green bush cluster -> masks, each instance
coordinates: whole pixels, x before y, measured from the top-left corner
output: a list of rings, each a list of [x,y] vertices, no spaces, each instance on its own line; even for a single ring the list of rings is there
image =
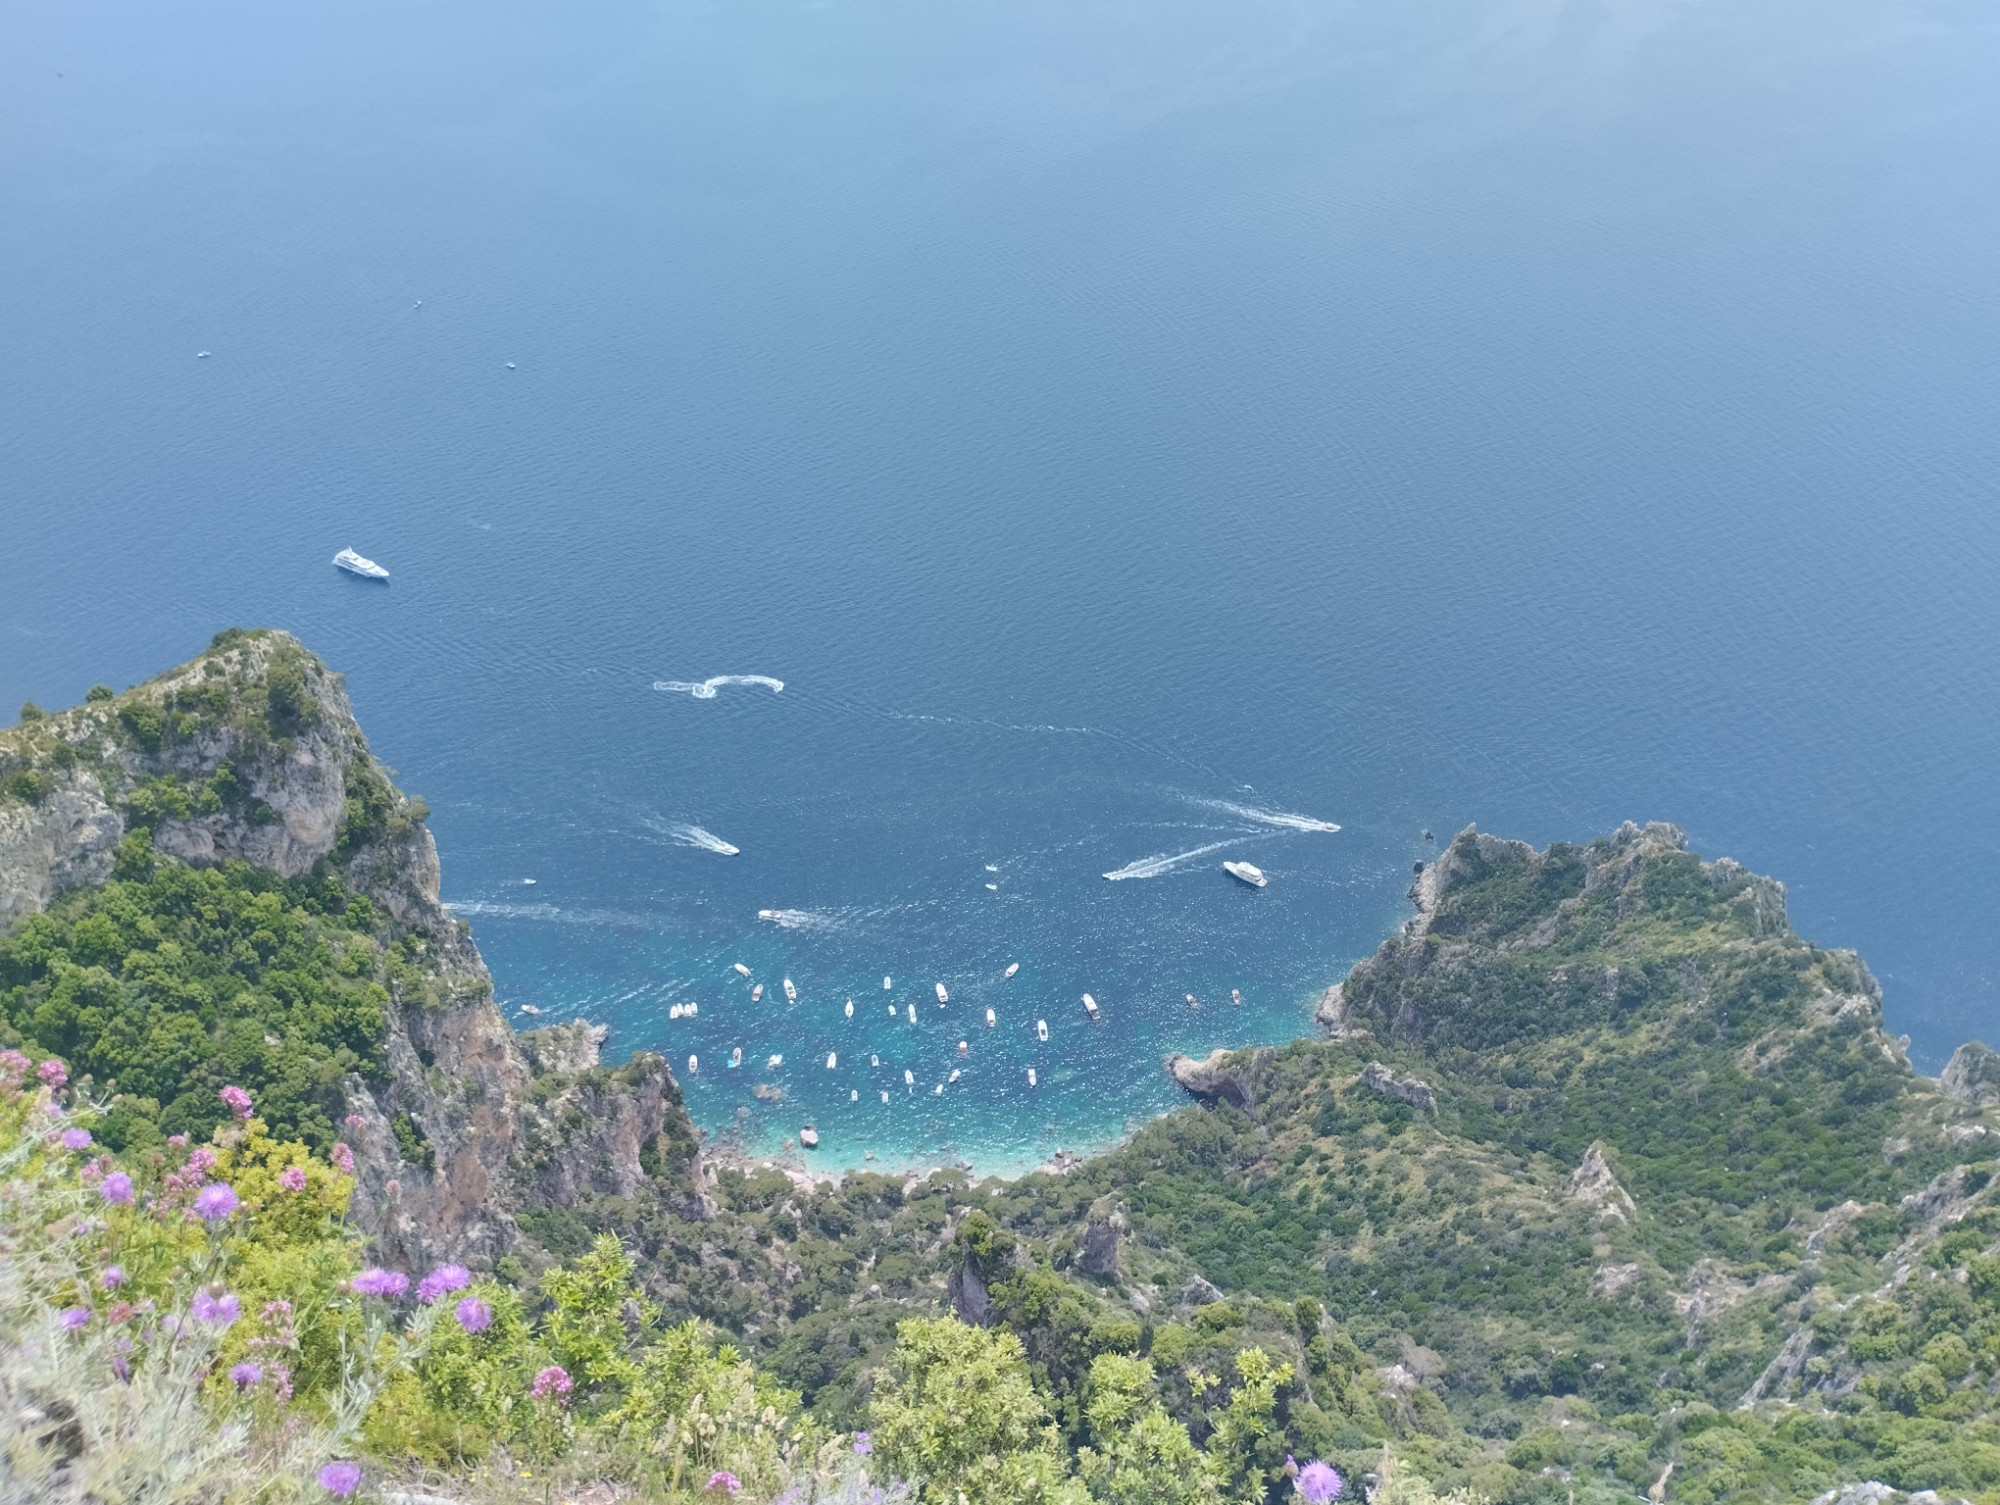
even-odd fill
[[[226,1116],[216,1092],[234,1082],[255,1092],[274,1131],[324,1152],[334,1141],[342,1075],[381,1073],[390,937],[374,906],[327,877],[287,880],[238,862],[205,869],[154,858],[143,829],[127,838],[118,856],[118,877],[101,888],[71,893],[0,940],[0,1040],[63,1055],[111,1101],[100,1134],[115,1150],[151,1146],[177,1132],[206,1137]]]

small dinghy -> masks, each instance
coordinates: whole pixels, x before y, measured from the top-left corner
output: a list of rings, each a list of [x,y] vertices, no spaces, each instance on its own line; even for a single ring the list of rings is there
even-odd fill
[[[961,1058],[969,1056],[968,1041],[962,1040],[958,1042],[958,1053]]]
[[[858,1103],[858,1089],[854,1089],[850,1091],[850,1103]]]
[[[907,1008],[908,1022],[913,1025],[917,1022],[917,1018],[914,1004],[909,1004]]]
[[[1047,1041],[1049,1037],[1048,1027],[1045,1019],[1038,1019],[1036,1027],[1039,1040],[1043,1042]]]
[[[934,985],[938,1003],[941,1007],[948,1002],[949,996],[946,987],[941,981]]]
[[[798,995],[797,990],[793,982],[789,977],[785,977],[782,981],[783,990],[789,1003],[796,1003]]]
[[[748,966],[740,962],[734,964],[734,970],[743,977],[748,978],[752,975],[751,970]]]
[[[934,1086],[933,1093],[934,1096],[943,1096],[944,1084],[940,1083]]]
[[[870,1058],[870,1062],[871,1068],[875,1068],[879,1067],[879,1056],[871,1053]]]
[[[742,1060],[742,1050],[740,1046],[732,1050],[728,1063],[731,1070],[740,1068]]]
[[[1242,1002],[1241,990],[1233,989],[1231,991],[1232,1004],[1240,1006]]]
[[[960,1079],[961,1073],[959,1069],[953,1069],[950,1073],[947,1079],[949,1083],[955,1083]]]
[[[699,1007],[697,1002],[689,1002],[683,1006],[683,1017],[694,1017],[698,1016]]]
[[[681,1018],[683,1013],[682,1004],[676,1003],[670,1006],[669,1015],[670,1020],[677,1020]]]
[[[1094,1021],[1100,1019],[1100,1011],[1093,997],[1086,992],[1082,997],[1083,1007],[1088,1017]]]
[[[542,1011],[538,1006],[531,1004],[523,1004],[518,1006],[519,1012],[527,1014],[531,1016],[538,1016]]]
[[[890,1094],[884,1089],[880,1094],[881,1102],[886,1105],[890,1100]]]
[[[1032,1088],[1037,1087],[1037,1075],[1034,1068],[1028,1068],[1027,1075],[1028,1085]]]
[[[759,983],[754,985],[751,996],[753,1002],[761,1001],[764,990],[763,984]]]
[[[833,1070],[837,1068],[837,1053],[833,1052],[829,1052],[826,1061],[826,1069]]]
[[[882,986],[885,991],[891,990],[893,985],[891,976],[884,975]]]
[[[819,1141],[819,1135],[814,1124],[806,1124],[799,1132],[798,1138],[802,1146],[807,1149],[817,1148]]]
[[[913,1088],[914,1082],[914,1075],[912,1070],[908,1069],[903,1072],[906,1088]]]
[[[987,1028],[993,1028],[996,1022],[995,1011],[990,1007],[986,1010],[985,1021]]]
[[[1198,1001],[1193,993],[1184,994],[1185,1001],[1191,1009],[1199,1010],[1199,1005]]]
[[[1003,973],[1003,980],[1010,980],[1017,975],[1021,965],[1016,961],[1015,963],[1010,963]]]
[[[846,1003],[845,1008],[845,1017],[852,1019],[854,1012],[854,1006],[853,1002],[850,998]]]
[[[767,1069],[776,1069],[782,1066],[784,1058],[782,1054],[771,1054],[767,1060]]]
[[[690,1076],[698,1074],[698,1056],[691,1054],[687,1059],[687,1069]]]

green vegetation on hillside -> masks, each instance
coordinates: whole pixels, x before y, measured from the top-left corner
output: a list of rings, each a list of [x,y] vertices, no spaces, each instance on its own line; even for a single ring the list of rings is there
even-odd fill
[[[207,869],[153,858],[143,829],[123,842],[116,879],[101,888],[74,892],[0,939],[0,1042],[63,1056],[111,1100],[99,1136],[115,1150],[156,1146],[171,1133],[204,1138],[227,1117],[216,1092],[234,1082],[255,1092],[274,1131],[325,1153],[334,1139],[344,1073],[381,1074],[383,1013],[399,973],[414,975],[412,942],[392,939],[373,905],[326,877],[288,881],[238,862]]]

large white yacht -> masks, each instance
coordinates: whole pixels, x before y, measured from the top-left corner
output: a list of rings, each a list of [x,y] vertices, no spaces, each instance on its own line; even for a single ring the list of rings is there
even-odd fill
[[[1222,864],[1225,871],[1242,882],[1257,888],[1265,887],[1268,880],[1261,870],[1249,862],[1227,861]]]
[[[360,555],[350,548],[344,548],[332,558],[335,566],[360,577],[373,580],[389,580],[389,572],[375,562]]]

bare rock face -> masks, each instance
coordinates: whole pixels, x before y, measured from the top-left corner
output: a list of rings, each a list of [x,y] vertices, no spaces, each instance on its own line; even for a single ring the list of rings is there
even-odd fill
[[[2000,1102],[2000,1055],[1979,1041],[1971,1041],[1959,1046],[1940,1077],[1940,1088],[1946,1096],[1974,1107],[1986,1107]]]
[[[1598,1218],[1616,1221],[1629,1221],[1637,1217],[1637,1205],[1619,1182],[1606,1159],[1602,1142],[1593,1143],[1570,1179],[1567,1192],[1571,1198],[1593,1208]]]
[[[1174,1081],[1192,1096],[1205,1102],[1225,1102],[1245,1112],[1254,1109],[1257,1100],[1251,1070],[1272,1055],[1271,1051],[1233,1052],[1218,1049],[1199,1062],[1178,1053],[1167,1060],[1167,1068]]]
[[[1429,1084],[1415,1078],[1400,1077],[1380,1061],[1369,1063],[1359,1078],[1360,1085],[1376,1093],[1401,1100],[1421,1112],[1436,1116],[1435,1091]]]
[[[0,742],[0,773],[27,766],[44,785],[37,798],[0,800],[0,928],[43,909],[63,890],[106,882],[136,814],[143,810],[156,852],[198,865],[238,859],[289,877],[326,870],[378,907],[398,939],[416,947],[420,986],[391,982],[383,1083],[345,1082],[346,1137],[356,1155],[355,1221],[373,1236],[382,1257],[413,1266],[445,1259],[492,1260],[519,1242],[518,1211],[597,1195],[630,1196],[649,1175],[692,1173],[695,1141],[674,1076],[661,1058],[643,1054],[613,1071],[598,1061],[606,1031],[580,1020],[517,1038],[494,1003],[492,981],[466,927],[439,903],[440,861],[420,804],[398,793],[355,721],[340,678],[283,632],[225,633],[197,660],[121,695],[14,728]]]
[[[1121,1239],[1128,1227],[1128,1221],[1112,1196],[1098,1198],[1091,1208],[1085,1230],[1078,1265],[1084,1271],[1099,1278],[1116,1281],[1120,1275],[1119,1252]]]

